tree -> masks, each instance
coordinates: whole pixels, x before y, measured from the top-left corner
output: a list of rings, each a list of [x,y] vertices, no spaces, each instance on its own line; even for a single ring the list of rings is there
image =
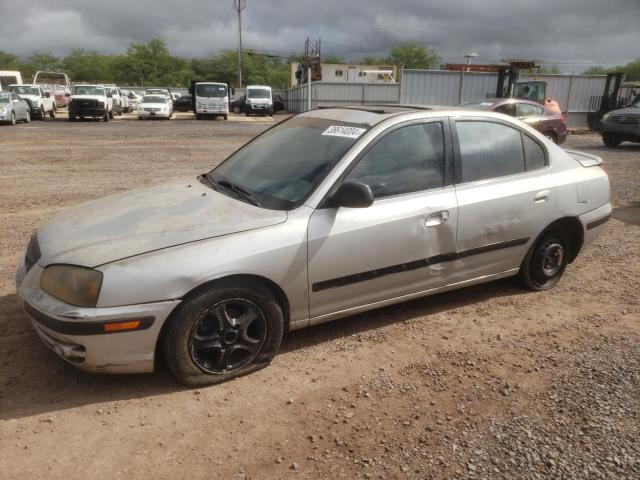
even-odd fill
[[[4,51],[0,50],[0,67],[4,70],[14,70],[21,71],[23,66],[19,57]]]
[[[583,75],[603,75],[607,73],[607,71],[604,67],[600,66],[592,66],[583,71]]]
[[[415,43],[405,43],[396,46],[390,49],[390,57],[389,62],[394,64],[403,66],[404,68],[417,69],[427,69],[432,68],[439,64],[440,60],[439,58],[433,50],[419,45]]]
[[[389,60],[384,58],[375,57],[370,55],[367,55],[358,61],[358,64],[365,65],[385,65],[389,63]]]
[[[559,74],[560,72],[559,67],[556,65],[543,65],[539,70],[540,75],[541,74]]]
[[[22,74],[28,78],[34,76],[37,71],[42,70],[59,70],[61,65],[61,59],[49,52],[39,52],[35,52],[29,57],[25,61],[22,66]]]

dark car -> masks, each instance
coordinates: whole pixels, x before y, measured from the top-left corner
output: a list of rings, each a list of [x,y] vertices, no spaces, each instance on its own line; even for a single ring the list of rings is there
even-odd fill
[[[283,98],[279,95],[274,95],[272,96],[274,112],[283,111],[285,110],[285,103]]]
[[[628,141],[640,143],[640,95],[629,106],[619,109],[611,111],[603,116],[599,124],[604,144],[613,147],[617,146],[624,141]]]
[[[239,114],[245,111],[246,103],[246,95],[244,95],[232,101],[231,100],[229,109],[234,113]]]
[[[193,110],[193,104],[191,95],[183,95],[173,101],[174,110],[182,112],[188,112]]]
[[[505,114],[519,119],[525,122],[542,133],[557,144],[563,143],[566,139],[567,133],[567,129],[565,120],[561,114],[553,114],[546,112],[544,106],[532,101],[509,98],[501,99],[489,99],[480,101],[466,102],[460,105],[461,107],[492,111]]]

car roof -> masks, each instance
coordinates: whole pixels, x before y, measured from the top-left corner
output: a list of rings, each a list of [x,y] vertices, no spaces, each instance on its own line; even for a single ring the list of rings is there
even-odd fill
[[[493,98],[489,99],[485,99],[463,102],[466,104],[479,104],[477,103],[495,105],[508,102],[515,103],[525,103],[537,106],[544,107],[540,103],[530,100],[526,99],[514,98]]]
[[[390,105],[377,105],[330,107],[322,108],[300,114],[300,116],[305,117],[339,121],[349,123],[355,123],[373,126],[389,118],[411,113],[423,112],[433,117],[440,116],[445,112],[454,113],[469,112],[469,110],[457,107],[430,105],[404,105],[392,104]]]

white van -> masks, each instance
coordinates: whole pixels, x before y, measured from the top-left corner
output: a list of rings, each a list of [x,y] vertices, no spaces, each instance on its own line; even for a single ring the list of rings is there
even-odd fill
[[[198,119],[206,115],[221,116],[226,120],[228,119],[229,107],[229,97],[227,84],[215,82],[193,82],[193,95],[195,107],[195,114]]]
[[[7,91],[9,85],[22,85],[23,81],[22,80],[21,73],[17,71],[0,71],[0,91]]]
[[[274,111],[272,94],[272,90],[270,86],[252,85],[248,85],[246,91],[246,104],[245,111],[247,115],[254,114],[260,114],[273,115]]]

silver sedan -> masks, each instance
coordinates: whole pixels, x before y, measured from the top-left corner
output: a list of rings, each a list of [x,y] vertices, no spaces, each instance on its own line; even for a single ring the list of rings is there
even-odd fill
[[[0,123],[6,123],[14,125],[19,121],[24,121],[25,123],[29,123],[31,119],[29,105],[17,94],[10,92],[0,92]]]
[[[238,150],[212,171],[197,177],[108,197],[66,210],[32,235],[17,274],[18,296],[41,339],[64,359],[82,369],[98,372],[151,372],[159,351],[177,378],[188,386],[216,383],[265,367],[278,351],[283,333],[418,297],[517,275],[526,288],[536,291],[551,289],[583,248],[600,235],[611,213],[609,181],[598,156],[563,150],[526,124],[496,113],[449,108],[377,107],[340,108],[312,111],[281,122]]]

